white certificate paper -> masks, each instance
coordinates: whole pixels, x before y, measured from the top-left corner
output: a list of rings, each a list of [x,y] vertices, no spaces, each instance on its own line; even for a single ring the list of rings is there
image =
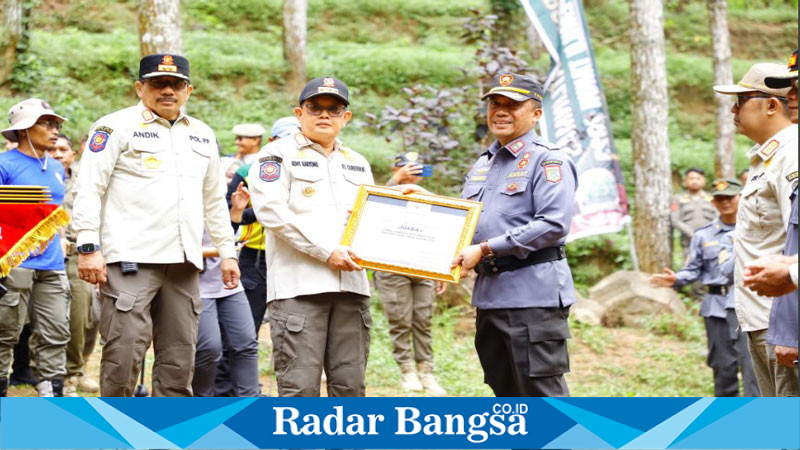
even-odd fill
[[[362,259],[395,266],[410,267],[421,270],[439,273],[450,273],[450,264],[458,249],[461,233],[466,223],[468,215],[467,210],[374,195],[369,195],[364,205],[361,220],[351,246],[354,252]]]

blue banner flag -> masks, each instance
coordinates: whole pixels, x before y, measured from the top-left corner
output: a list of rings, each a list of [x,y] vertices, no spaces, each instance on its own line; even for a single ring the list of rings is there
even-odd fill
[[[545,92],[540,130],[544,138],[566,149],[577,165],[579,186],[576,195],[576,208],[568,240],[573,240],[592,235],[619,231],[630,221],[627,197],[614,143],[605,99],[596,68],[588,30],[580,0],[520,0],[551,58],[552,66],[544,86]]]
[[[606,449],[727,449],[800,448],[800,399],[794,398],[91,398],[3,398],[0,404],[0,448],[90,449],[217,448],[374,448],[445,449],[449,448]]]

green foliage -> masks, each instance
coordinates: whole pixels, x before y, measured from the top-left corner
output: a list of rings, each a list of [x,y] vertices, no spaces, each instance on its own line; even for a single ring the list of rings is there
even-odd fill
[[[693,315],[685,314],[683,315],[664,313],[657,315],[653,315],[642,318],[641,322],[646,329],[660,336],[664,336],[673,339],[684,341],[702,341],[705,337],[704,325],[697,315]]]
[[[598,281],[603,278],[618,270],[631,270],[630,251],[630,241],[626,230],[616,233],[592,236],[567,243],[567,256],[576,288],[584,295],[588,294],[588,289]]]

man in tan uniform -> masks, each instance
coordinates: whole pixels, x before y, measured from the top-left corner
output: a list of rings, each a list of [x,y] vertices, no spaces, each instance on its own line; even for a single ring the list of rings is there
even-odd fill
[[[766,86],[765,80],[767,76],[785,73],[787,69],[783,65],[764,63],[754,65],[737,85],[713,86],[718,93],[738,96],[732,110],[738,131],[757,144],[746,154],[750,160],[749,179],[742,192],[738,211],[734,244],[735,266],[734,272],[736,313],[742,330],[747,332],[749,349],[762,396],[775,396],[790,388],[784,367],[777,365],[773,346],[766,344],[766,337],[772,300],[758,295],[743,285],[745,265],[763,256],[781,253],[784,246],[791,208],[792,174],[798,171],[798,127],[791,123],[785,97],[789,89],[774,89]]]
[[[684,184],[686,191],[673,197],[670,208],[671,212],[670,217],[672,226],[680,232],[683,260],[687,260],[691,239],[695,231],[699,228],[706,225],[718,217],[717,211],[711,202],[713,197],[704,190],[706,182],[705,173],[701,168],[688,168],[685,174]]]
[[[302,131],[267,144],[260,152],[248,175],[253,210],[267,233],[267,294],[274,362],[280,396],[319,396],[322,370],[326,369],[328,396],[364,396],[366,363],[369,350],[371,319],[369,307],[370,290],[365,271],[356,263],[352,250],[339,244],[352,206],[361,184],[374,184],[371,168],[364,157],[343,145],[336,137],[351,117],[347,85],[333,77],[312,79],[302,90],[295,112]]]
[[[238,285],[239,273],[225,194],[225,181],[221,171],[215,135],[208,125],[180,111],[193,90],[189,80],[189,62],[180,55],[148,55],[140,60],[139,79],[135,84],[141,103],[103,117],[93,125],[87,147],[82,156],[74,207],[74,227],[77,232],[78,266],[80,278],[92,284],[101,283],[102,308],[100,330],[104,340],[101,368],[101,396],[132,396],[142,360],[152,340],[155,352],[152,382],[154,396],[191,396],[198,318],[203,306],[199,293],[199,273],[203,266],[201,241],[204,224],[222,259],[221,267],[224,285],[231,290]]]

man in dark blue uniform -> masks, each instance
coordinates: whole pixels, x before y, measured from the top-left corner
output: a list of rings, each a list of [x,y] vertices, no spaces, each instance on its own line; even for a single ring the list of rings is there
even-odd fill
[[[713,204],[721,216],[695,231],[690,242],[686,265],[676,273],[665,267],[665,273],[651,275],[650,283],[656,286],[679,288],[700,280],[706,291],[700,309],[706,327],[708,351],[707,364],[713,369],[715,397],[739,396],[739,384],[738,373],[741,369],[745,397],[759,396],[759,391],[747,346],[746,335],[740,330],[735,311],[733,291],[733,231],[735,226],[739,195],[742,187],[737,179],[720,179],[713,183]]]
[[[565,238],[570,229],[577,178],[575,166],[566,152],[540,138],[533,129],[541,115],[542,86],[526,76],[503,72],[494,79],[490,89],[483,99],[487,101],[487,124],[497,140],[481,156],[469,172],[462,193],[463,198],[483,202],[483,207],[472,245],[461,251],[453,261],[453,267],[460,265],[463,270],[476,269],[478,275],[471,300],[477,309],[475,345],[484,371],[484,380],[498,396],[569,396],[569,390],[563,375],[570,370],[566,339],[570,337],[567,319],[570,305],[575,302],[573,281],[564,250]]]

